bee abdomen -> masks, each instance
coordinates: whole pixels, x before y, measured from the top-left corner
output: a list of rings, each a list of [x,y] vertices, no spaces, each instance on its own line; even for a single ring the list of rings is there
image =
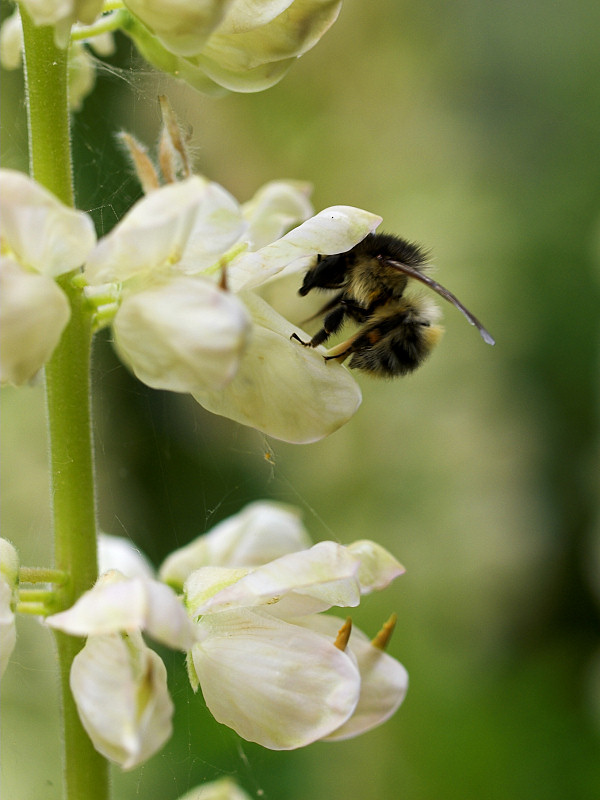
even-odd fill
[[[413,371],[424,361],[441,337],[442,329],[436,325],[431,325],[428,320],[412,315],[410,311],[404,311],[383,315],[378,320],[366,325],[353,342],[351,359],[349,363],[350,368],[361,369],[376,375],[391,377],[404,375]]]

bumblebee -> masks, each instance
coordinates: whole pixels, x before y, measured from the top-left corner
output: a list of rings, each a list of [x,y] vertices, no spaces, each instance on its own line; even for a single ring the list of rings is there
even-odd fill
[[[471,324],[477,328],[486,343],[493,345],[495,341],[480,322],[451,292],[427,275],[427,255],[421,247],[396,236],[385,234],[371,234],[345,253],[317,257],[317,263],[307,271],[298,294],[305,296],[312,290],[335,290],[335,294],[310,320],[323,316],[322,328],[306,343],[295,332],[291,337],[307,347],[315,347],[324,343],[339,330],[348,318],[361,325],[356,333],[327,352],[325,359],[343,362],[350,357],[349,366],[378,375],[390,377],[408,374],[417,368],[429,354],[441,337],[443,329],[436,324],[439,314],[437,307],[426,297],[404,295],[411,279],[425,284],[459,309]]]

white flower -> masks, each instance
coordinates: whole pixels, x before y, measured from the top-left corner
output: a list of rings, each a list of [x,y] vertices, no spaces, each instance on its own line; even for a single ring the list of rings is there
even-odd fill
[[[257,501],[246,506],[241,512],[224,520],[207,533],[197,538],[187,545],[171,553],[164,562],[159,571],[160,579],[177,588],[181,588],[190,573],[202,566],[253,567],[269,562],[287,553],[305,549],[311,546],[310,538],[301,522],[298,510],[279,503],[264,501]]]
[[[140,379],[152,387],[184,392],[219,388],[231,379],[236,370],[249,333],[249,317],[242,303],[206,276],[187,277],[191,260],[201,267],[213,262],[220,252],[236,241],[246,227],[238,212],[236,202],[222,188],[196,176],[181,182],[166,186],[141,199],[107,237],[102,238],[86,264],[86,278],[93,284],[112,282],[123,284],[123,300],[113,322],[116,347],[124,361]]]
[[[85,647],[74,659],[70,677],[71,687],[82,723],[97,750],[126,769],[135,767],[156,752],[170,736],[173,705],[167,691],[166,670],[160,658],[143,641],[141,632],[145,631],[156,640],[176,649],[189,650],[195,638],[195,632],[182,604],[170,588],[156,581],[142,578],[126,578],[115,569],[102,575],[94,587],[82,595],[70,609],[46,618],[46,624],[71,635],[88,637]]]
[[[3,675],[13,651],[16,641],[16,630],[14,608],[16,604],[17,596],[19,561],[18,555],[13,545],[5,539],[0,539],[0,677]]]
[[[163,3],[156,0],[126,0],[126,4],[135,15],[123,29],[135,42],[143,56],[160,69],[169,72],[186,81],[199,91],[216,92],[221,86],[233,91],[248,92],[260,91],[277,83],[285,74],[295,60],[314,46],[338,17],[342,0],[234,0],[230,2],[193,2],[189,0],[169,0]]]
[[[165,666],[157,654],[147,647],[139,633],[132,633],[127,635],[113,634],[90,636],[84,647],[74,658],[70,675],[70,685],[82,724],[97,751],[126,770],[134,768],[145,761],[161,748],[171,735],[173,706],[167,687],[167,676]]]
[[[95,244],[95,234],[91,219],[85,214],[65,206],[53,195],[23,173],[10,170],[0,170],[0,237],[2,257],[0,265],[2,324],[0,328],[0,371],[2,382],[21,384],[33,377],[49,358],[57,344],[70,316],[69,304],[62,290],[53,282],[55,278],[80,266]]]
[[[186,604],[192,617],[197,620],[197,643],[193,645],[189,667],[192,685],[200,685],[208,708],[217,720],[235,729],[241,737],[273,749],[292,749],[329,736],[350,736],[381,722],[399,706],[406,687],[404,669],[388,656],[373,667],[361,640],[356,649],[336,647],[334,627],[340,627],[342,621],[321,620],[318,614],[334,605],[345,607],[358,605],[361,594],[392,579],[404,570],[388,553],[385,558],[372,555],[380,549],[373,542],[369,568],[363,571],[368,583],[361,584],[361,559],[356,553],[332,542],[323,542],[305,551],[289,554],[254,570],[204,567],[191,574],[185,585]],[[379,677],[390,697],[377,696],[376,684]],[[376,575],[372,566],[377,562],[385,564],[382,575]],[[357,723],[348,722],[357,711]],[[362,544],[363,553],[368,553],[367,543]]]
[[[209,410],[289,442],[303,443],[318,440],[339,428],[355,413],[362,399],[357,384],[342,365],[324,361],[321,350],[305,348],[289,338],[298,330],[255,293],[258,288],[278,276],[303,269],[315,255],[343,252],[361,240],[381,222],[380,217],[355,208],[339,206],[324,210],[277,240],[265,245],[264,241],[278,235],[309,212],[305,184],[279,181],[266,186],[246,206],[240,206],[222,187],[196,176],[155,190],[136,204],[113,231],[99,242],[84,270],[90,284],[122,283],[124,296],[113,323],[117,351],[140,379],[154,387],[190,393]],[[217,285],[224,273],[227,291]]]

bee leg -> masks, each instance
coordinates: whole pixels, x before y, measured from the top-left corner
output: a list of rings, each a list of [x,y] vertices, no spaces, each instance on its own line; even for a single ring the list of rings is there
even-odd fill
[[[301,342],[304,346],[316,347],[326,341],[330,336],[338,331],[342,325],[347,312],[346,305],[340,304],[327,314],[324,320],[323,326],[312,338],[309,343],[302,341],[296,334],[292,334],[291,338]]]

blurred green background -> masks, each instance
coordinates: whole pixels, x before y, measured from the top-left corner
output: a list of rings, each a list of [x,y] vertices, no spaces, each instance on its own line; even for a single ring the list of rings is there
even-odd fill
[[[347,1],[337,24],[279,85],[262,94],[210,99],[130,64],[126,40],[74,121],[75,173],[80,207],[91,210],[101,232],[108,231],[140,192],[113,140],[115,130],[126,128],[151,145],[160,127],[156,94],[167,93],[182,121],[190,125],[196,167],[245,201],[270,178],[289,177],[312,181],[316,210],[342,202],[382,214],[385,228],[431,248],[439,280],[453,290],[493,333],[498,345],[489,349],[455,309],[444,305],[446,335],[427,365],[409,378],[383,383],[359,374],[364,406],[348,425],[323,442],[303,447],[286,445],[207,413],[187,397],[155,392],[136,382],[115,357],[106,337],[98,337],[93,367],[100,524],[105,531],[131,537],[155,562],[255,498],[274,498],[299,506],[314,539],[374,538],[393,551],[408,570],[388,591],[367,598],[355,615],[356,624],[373,634],[393,609],[400,617],[390,652],[405,664],[412,680],[406,702],[391,721],[357,740],[277,754],[247,743],[211,719],[200,696],[191,695],[179,655],[164,653],[177,706],[174,737],[152,761],[128,774],[114,773],[115,799],[173,800],[199,782],[232,774],[252,796],[279,800],[509,798],[596,800],[600,795],[600,551],[598,413],[600,230],[600,8],[596,2],[376,2]],[[2,796],[19,800],[60,797],[55,679],[50,639],[33,620],[19,620],[19,643],[3,681]],[[51,563],[43,392],[41,385],[2,392],[3,535],[16,542],[26,565]],[[20,73],[3,73],[3,164],[26,170],[27,152]]]

